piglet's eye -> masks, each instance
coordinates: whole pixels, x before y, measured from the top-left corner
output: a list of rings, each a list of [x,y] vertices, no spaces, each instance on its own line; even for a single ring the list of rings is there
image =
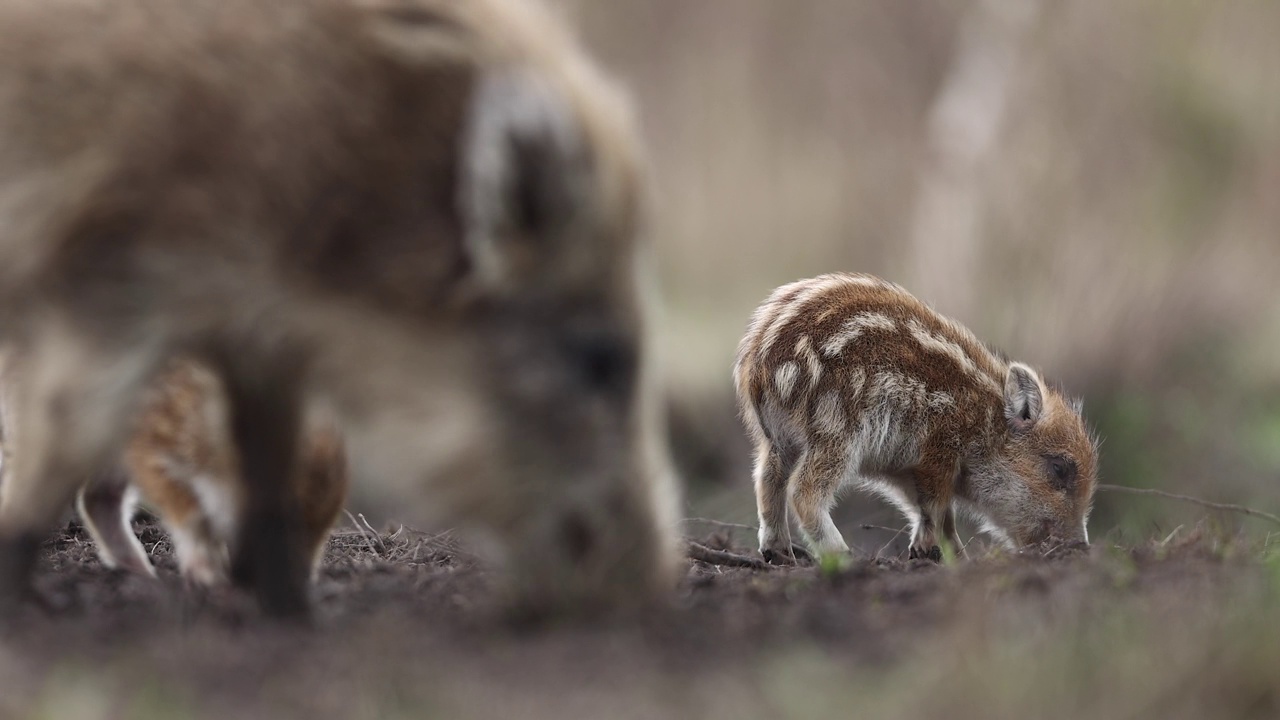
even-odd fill
[[[1052,477],[1051,478],[1051,483],[1056,489],[1063,490],[1067,490],[1074,486],[1077,472],[1075,464],[1071,460],[1060,457],[1051,457],[1047,459]]]

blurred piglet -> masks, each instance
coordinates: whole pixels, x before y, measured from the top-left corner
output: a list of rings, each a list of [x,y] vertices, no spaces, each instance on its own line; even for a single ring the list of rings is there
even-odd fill
[[[143,407],[120,464],[99,472],[80,491],[76,506],[104,565],[154,576],[154,570],[130,523],[138,503],[155,512],[170,535],[179,569],[187,582],[201,586],[218,586],[229,580],[230,550],[235,543],[247,496],[234,443],[229,436],[226,396],[217,376],[198,362],[175,360],[146,393]],[[343,507],[349,480],[342,436],[333,420],[313,410],[306,418],[296,468],[286,488],[287,500],[295,503],[300,515],[299,542],[313,574],[323,556],[329,533]]]

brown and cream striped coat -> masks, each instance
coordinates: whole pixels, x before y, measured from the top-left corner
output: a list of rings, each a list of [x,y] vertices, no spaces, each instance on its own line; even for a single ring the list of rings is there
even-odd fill
[[[1001,540],[1022,546],[1051,537],[1087,541],[1086,525],[1096,478],[1097,448],[1081,416],[1079,405],[1049,386],[1027,365],[1005,360],[978,341],[969,330],[935,312],[897,285],[862,274],[828,274],[779,287],[755,312],[739,349],[733,375],[746,428],[756,444],[755,483],[760,520],[760,547],[767,560],[778,562],[806,553],[790,539],[788,507],[816,554],[848,550],[830,515],[838,490],[850,484],[880,493],[902,510],[913,524],[911,556],[939,558],[941,536],[961,550],[955,524],[955,510],[969,512]]]
[[[232,554],[245,510],[246,493],[237,451],[230,435],[226,392],[217,374],[200,362],[185,358],[173,360],[146,393],[141,414],[119,464],[96,475],[79,493],[76,506],[97,547],[98,554],[105,565],[154,576],[154,569],[130,525],[136,500],[156,513],[170,534],[180,571],[188,583],[207,586],[223,585],[230,579]],[[314,575],[323,556],[330,531],[345,502],[349,481],[344,440],[333,418],[313,411],[307,414],[297,466],[286,488],[302,520],[294,538],[281,540],[298,544]]]

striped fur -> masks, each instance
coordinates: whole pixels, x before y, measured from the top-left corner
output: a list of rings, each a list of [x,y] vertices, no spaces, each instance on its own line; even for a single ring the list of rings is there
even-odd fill
[[[142,414],[125,450],[122,469],[101,473],[80,491],[76,505],[105,565],[154,575],[148,557],[129,526],[135,499],[155,512],[169,531],[180,571],[189,583],[211,586],[227,583],[231,553],[239,528],[245,497],[234,444],[229,434],[226,394],[217,375],[196,361],[176,359],[148,391]],[[314,574],[323,556],[330,531],[344,505],[349,480],[343,439],[332,418],[310,414],[300,449],[300,466],[288,486],[302,520],[298,542]]]
[[[760,518],[760,549],[771,561],[795,557],[787,520],[791,510],[814,553],[843,552],[848,548],[829,517],[837,492],[846,484],[878,492],[903,510],[912,523],[912,556],[939,557],[938,541],[943,535],[960,549],[954,518],[955,509],[969,511],[1016,546],[1037,542],[1049,536],[1087,540],[1085,526],[1096,478],[1097,450],[1076,403],[1046,386],[1033,369],[995,354],[963,326],[936,313],[899,286],[866,274],[829,274],[779,287],[754,313],[733,367],[736,390],[746,429],[756,445],[755,482]]]

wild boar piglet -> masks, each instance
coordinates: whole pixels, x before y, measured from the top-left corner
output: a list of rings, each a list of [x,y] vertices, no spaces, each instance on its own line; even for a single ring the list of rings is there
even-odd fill
[[[142,409],[120,463],[105,468],[80,490],[76,506],[103,564],[153,576],[155,571],[130,522],[138,504],[154,512],[170,536],[179,569],[186,582],[196,586],[219,586],[230,580],[230,557],[244,513],[245,488],[236,449],[229,435],[226,395],[216,374],[199,362],[176,358],[146,392]],[[313,410],[306,417],[297,467],[286,488],[301,517],[300,544],[314,574],[320,565],[331,529],[343,507],[349,481],[343,438],[335,422],[326,412]]]
[[[963,553],[955,523],[957,510],[975,517],[993,536],[1019,547],[1052,537],[1087,543],[1087,522],[1097,475],[1097,444],[1081,416],[1081,405],[1046,384],[1034,369],[991,351],[963,326],[933,311],[898,285],[865,274],[828,274],[779,287],[755,312],[738,350],[734,373],[738,401],[747,430],[755,444],[755,485],[759,516],[760,551],[769,562],[788,562],[811,553],[790,540],[793,515],[814,555],[849,550],[830,515],[838,492],[849,485],[879,493],[901,510],[912,524],[910,556],[940,559],[944,540]]]

